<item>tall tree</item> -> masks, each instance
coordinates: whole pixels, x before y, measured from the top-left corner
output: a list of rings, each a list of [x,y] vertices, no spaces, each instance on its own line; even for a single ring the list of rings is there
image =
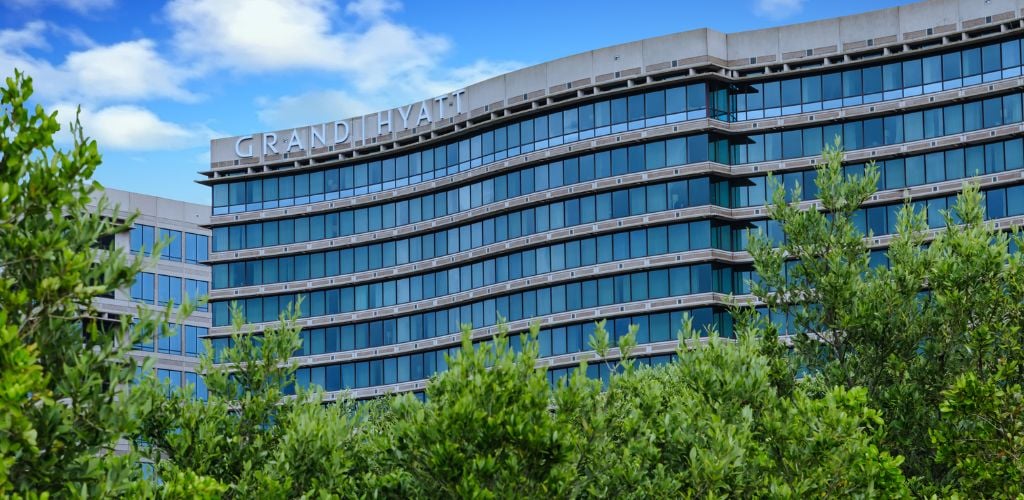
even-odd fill
[[[790,314],[798,334],[798,360],[821,386],[863,387],[889,422],[883,445],[906,458],[904,469],[922,492],[964,489],[963,493],[983,496],[1013,493],[1012,485],[1024,483],[1019,426],[1000,426],[1022,409],[1018,396],[1021,379],[1021,327],[1024,322],[1024,271],[1020,255],[1011,252],[1013,237],[984,222],[983,198],[977,186],[966,185],[954,208],[943,213],[947,228],[937,232],[928,231],[921,205],[908,202],[898,215],[897,233],[890,242],[887,266],[870,267],[866,235],[854,222],[856,210],[874,194],[878,173],[873,163],[866,167],[863,175],[846,176],[841,166],[843,152],[837,146],[826,149],[817,179],[821,209],[801,210],[796,203],[786,203],[782,187],[777,188],[768,215],[781,222],[786,239],[776,242],[755,234],[750,247],[760,279],[753,289],[756,296],[775,310]],[[998,456],[1005,467],[993,480],[983,480],[991,472],[978,459]],[[985,447],[970,433],[971,428],[989,432]],[[1009,398],[999,403],[989,399],[1000,391]],[[971,446],[962,446],[958,439],[970,438]],[[980,410],[991,412],[992,420],[981,416]],[[961,474],[979,475],[972,481]]]
[[[118,439],[135,430],[138,414],[148,407],[143,395],[125,391],[136,373],[137,363],[128,355],[135,340],[153,332],[154,321],[148,316],[133,330],[127,322],[107,325],[97,320],[93,300],[130,286],[144,263],[128,260],[122,251],[112,247],[96,248],[99,241],[113,241],[113,236],[128,229],[134,217],[124,217],[101,196],[99,184],[89,180],[101,161],[95,141],[85,138],[77,121],[71,125],[72,147],[65,152],[54,145],[54,136],[60,128],[56,113],[47,113],[39,106],[31,107],[32,80],[17,72],[0,91],[0,312],[0,343],[4,344],[0,360],[3,412],[0,421],[0,472],[0,490],[18,494],[49,492],[56,496],[113,494],[135,470],[130,458],[116,459],[110,453]]]

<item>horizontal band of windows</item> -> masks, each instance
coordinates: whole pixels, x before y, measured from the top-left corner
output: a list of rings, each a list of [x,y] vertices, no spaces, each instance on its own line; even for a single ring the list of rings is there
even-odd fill
[[[278,304],[286,305],[294,302],[297,295],[305,295],[311,302],[304,306],[301,317],[311,317],[349,313],[387,307],[398,298],[398,282],[410,283],[406,279],[302,294],[289,294],[251,298],[238,302],[249,323],[272,322],[282,308]],[[712,231],[712,247],[735,251],[746,250],[750,229],[759,230],[777,244],[784,237],[778,221],[763,220],[750,222],[741,227],[722,226]],[[854,225],[867,234],[877,236],[894,233],[896,216],[904,203],[893,204],[860,209],[853,213]],[[983,191],[989,218],[1024,215],[1024,195],[1024,184],[1003,188],[994,188]],[[929,227],[940,227],[945,224],[942,213],[955,202],[956,196],[946,196],[923,201],[914,201],[911,206],[926,213]],[[228,301],[213,302],[213,326],[225,326],[229,323]],[[633,243],[632,238],[621,238],[622,252],[629,256],[628,246]],[[697,288],[689,293],[722,292],[722,288],[708,289]],[[636,234],[646,240],[646,231],[637,231],[629,236]],[[427,283],[434,284],[440,281],[427,279]],[[702,264],[697,267],[710,265]]]
[[[686,145],[686,161],[713,161],[733,165],[743,163],[790,159],[819,154],[823,146],[830,143],[823,138],[839,138],[846,150],[857,150],[914,141],[990,128],[1021,121],[1023,115],[1021,93],[927,110],[869,119],[769,133],[711,140],[708,144],[708,156],[700,158],[692,155],[694,145]],[[249,224],[217,227],[213,232],[214,251],[220,251],[267,246],[285,243],[313,241],[395,227],[399,220],[395,211],[396,204],[392,203],[360,209]],[[679,139],[612,150],[621,152],[621,173],[664,167],[671,151],[666,147]],[[473,189],[466,189],[457,206],[452,199],[444,207],[472,209]],[[563,164],[551,171],[562,175],[572,165],[574,178],[578,179],[581,162],[568,165]],[[275,238],[269,245],[261,239],[264,225]],[[608,153],[608,168],[615,170],[614,156]],[[421,198],[435,201],[447,197],[439,194]],[[405,202],[403,215],[410,214],[409,203]],[[706,135],[687,137],[687,143]],[[648,149],[654,152],[651,161],[647,159]],[[483,205],[483,191],[481,187],[480,200]],[[548,165],[537,166],[547,171]],[[606,157],[598,153],[595,158]]]
[[[337,401],[342,397],[350,398],[362,402],[389,395],[402,394],[408,393],[420,401],[427,401],[425,389],[430,379],[425,378],[417,380],[393,384],[372,385],[362,388],[354,388],[337,391],[321,391],[322,401],[327,404]],[[651,344],[644,346],[644,350],[661,353],[646,355],[637,354],[632,358],[637,366],[656,366],[676,361],[677,357],[674,349],[675,343],[664,343],[660,345]],[[593,365],[596,369],[587,371],[587,377],[601,380],[603,385],[606,380],[610,380],[610,374],[605,373],[613,369],[611,365],[602,363]],[[618,356],[610,356],[604,360],[612,362],[619,360]]]
[[[495,310],[484,306],[485,302],[510,301],[513,305],[507,318],[514,320],[568,310],[606,305],[613,302],[629,302],[628,297],[657,298],[704,293],[715,291],[712,269],[728,268],[721,264],[702,263],[660,268],[655,272],[650,291],[647,284],[647,271],[615,273],[616,288],[603,288],[599,296],[597,285],[611,283],[608,269],[596,274],[594,267],[589,270],[595,275],[605,277],[583,280],[569,272],[562,279],[577,279],[568,283],[497,295],[481,293],[485,297],[470,301],[454,296],[444,299],[450,304],[483,314],[484,309]],[[305,294],[283,294],[249,298],[235,302],[246,321],[254,325],[275,321],[282,310],[297,302],[298,297],[303,297],[302,309],[298,314],[301,319],[341,314],[353,319],[351,314],[381,308],[385,301],[383,284],[378,283],[344,288],[338,291],[318,291]],[[230,324],[230,301],[212,302],[214,328]],[[636,261],[631,269],[646,269],[655,265],[677,264],[672,256],[665,256],[669,258]],[[421,310],[438,307],[440,300],[431,300],[422,305],[406,305],[407,310]],[[475,321],[452,322],[451,326],[456,332],[460,323],[485,324],[482,315]],[[558,290],[554,304],[548,296],[537,300],[538,294],[550,296],[552,288]],[[535,280],[529,286],[537,286],[548,282]],[[567,297],[563,294],[567,288],[576,292]],[[625,264],[615,264],[614,269],[626,269]],[[374,317],[381,317],[379,311],[374,313]]]
[[[338,259],[339,268],[324,269],[325,275],[342,274],[386,267],[447,255],[451,252],[460,252],[547,231],[622,218],[705,205],[709,205],[710,183],[707,177],[616,190],[527,208],[453,228],[416,237],[421,242],[420,255],[416,255],[415,248],[409,253],[408,239],[351,248],[333,252],[350,256],[351,260]],[[235,281],[225,281],[225,270],[246,262],[229,264],[214,264],[214,288],[229,286],[244,286]],[[266,264],[287,263],[287,258],[263,259]],[[381,253],[369,252],[370,248],[381,249]],[[352,266],[351,270],[340,266]]]
[[[855,227],[869,238],[896,234],[897,214],[908,203],[914,210],[925,214],[928,228],[933,229],[945,227],[943,212],[954,207],[958,194],[927,198],[860,208],[852,213],[851,217]],[[749,241],[748,229],[761,232],[777,245],[784,237],[781,224],[773,220],[747,221],[743,226],[735,227],[730,231],[725,225],[712,232],[712,244],[713,248],[736,252],[747,250]],[[1012,186],[993,187],[982,190],[983,202],[986,220],[1001,219],[1007,217],[1024,216],[1024,183]],[[959,219],[953,214],[955,222],[959,223]]]
[[[968,146],[964,145],[955,148],[902,157],[876,161],[880,174],[877,187],[880,191],[906,188],[997,173],[1024,168],[1024,139],[1017,138],[1008,140]],[[753,176],[740,179],[721,180],[713,182],[712,203],[723,207],[738,208],[762,206],[770,200],[771,192],[766,176]],[[815,184],[817,169],[777,173],[774,178],[786,188],[787,195],[792,193],[797,185],[801,186],[805,200],[817,198],[817,188]],[[843,165],[847,175],[859,175],[863,173],[865,163]],[[787,201],[793,199],[787,196]]]
[[[711,117],[731,121],[742,121],[804,113],[906,98],[1021,76],[1021,38],[1013,39],[974,47],[840,71],[827,71],[802,77],[714,86],[710,89],[709,104]]]
[[[305,332],[325,331],[329,328],[338,328],[339,340],[335,352],[291,358],[300,365],[307,366],[359,359],[383,357],[460,345],[462,332],[459,325],[448,325],[459,319],[463,310],[458,306],[448,312],[438,311],[386,319],[374,319],[353,324],[306,327]],[[550,328],[635,314],[645,314],[703,307],[715,307],[726,309],[736,303],[756,303],[752,296],[730,296],[718,293],[704,293],[681,297],[670,297],[625,303],[618,303],[538,317],[526,317],[519,320],[507,320],[507,326],[514,331],[528,330],[535,320],[545,328]],[[497,311],[484,325],[473,329],[470,334],[474,341],[486,340],[497,334]],[[227,335],[216,335],[209,338],[211,342],[226,346],[231,337]],[[465,319],[473,319],[472,311],[467,309]],[[489,315],[483,314],[481,321]]]
[[[436,286],[439,296],[491,285],[505,281],[567,269],[619,260],[708,248],[710,241],[710,220],[618,232],[546,245],[445,269],[429,266],[430,273],[402,278],[399,282],[398,303],[434,297],[425,288],[418,285],[421,280],[440,280],[444,275],[445,286]],[[366,261],[366,254],[353,259],[354,253],[334,252],[292,256],[220,265],[214,268],[214,288],[241,287],[307,280],[353,273],[354,261]],[[628,253],[620,253],[620,240],[636,240],[641,233],[646,243],[640,249],[635,243]],[[394,253],[369,257],[370,262],[394,265]],[[374,250],[385,253],[381,245]],[[416,291],[424,288],[422,295]]]
[[[129,250],[131,254],[151,255],[152,249],[157,241],[166,241],[167,243],[161,250],[160,260],[182,262],[184,257],[184,262],[194,264],[200,264],[208,260],[209,242],[209,236],[184,231],[184,239],[182,235],[182,231],[165,229],[143,224],[134,224],[129,231]],[[184,245],[184,252],[181,251]]]
[[[389,158],[329,169],[257,180],[224,183],[213,185],[213,211],[215,215],[301,204],[325,200],[330,195],[341,197],[381,191],[453,174],[520,154],[579,140],[669,123],[706,118],[706,85],[702,82],[598,101],[522,120],[463,139],[438,146]]]
[[[159,327],[154,333],[156,341],[151,338],[147,341],[134,344],[133,348],[139,351],[154,352],[154,348],[158,353],[181,355],[188,357],[196,358],[205,352],[204,344],[202,340],[209,334],[209,328],[190,325],[168,324],[167,328]],[[181,341],[184,335],[184,343]]]
[[[446,370],[448,360],[461,352],[461,347],[457,345],[440,349],[370,360],[345,362],[299,368],[296,372],[296,384],[304,389],[315,384],[327,392],[345,389],[359,389],[399,384],[430,378],[433,374]],[[651,353],[658,353],[657,358],[672,359],[665,353],[674,353],[679,347],[678,333],[681,328],[684,313],[690,315],[694,329],[705,339],[708,331],[715,330],[725,338],[731,338],[733,327],[732,317],[725,309],[709,308],[697,308],[621,317],[609,320],[605,326],[613,346],[634,324],[638,327],[634,359],[652,359]],[[538,368],[549,369],[550,381],[555,382],[583,359],[597,360],[595,354],[587,345],[589,337],[595,330],[595,322],[586,322],[541,330],[537,340],[539,349]],[[775,311],[769,313],[766,307],[757,307],[757,311],[771,321],[779,325],[781,332],[793,331],[794,315]],[[521,337],[513,333],[508,336],[509,348],[514,352],[521,352]],[[612,349],[603,361],[618,359],[620,354],[617,349]],[[476,348],[489,348],[490,340],[475,341]],[[607,366],[607,363],[594,363],[589,366]],[[588,376],[601,372],[588,369]]]
[[[370,271],[410,262],[409,239],[395,242],[371,245],[360,251],[350,249],[218,264],[213,265],[214,289],[256,286],[277,283],[303,282]],[[879,181],[879,190],[898,190],[910,185],[920,185],[964,178],[966,157],[973,175],[991,174],[1022,167],[1021,139],[1006,140],[960,149],[880,162],[880,169],[884,172]],[[757,201],[760,208],[768,194],[765,176],[713,181],[712,202],[721,205],[749,205],[749,201]],[[817,170],[807,170],[777,175],[777,180],[785,187],[786,201],[791,201],[798,184],[802,188],[804,200],[814,200],[817,195],[815,181]],[[328,287],[334,281],[319,283],[293,283],[307,289]],[[848,175],[859,175],[863,173],[864,164],[845,166]],[[893,172],[896,168],[901,175],[905,166],[909,182],[901,180],[905,177]],[[985,184],[993,179],[985,177],[970,179]],[[433,262],[429,268],[447,265],[453,262]],[[893,177],[901,179],[899,183],[891,186],[886,184],[887,177],[891,185]],[[428,247],[426,258],[432,258],[432,243]],[[939,191],[959,190],[958,184]],[[882,201],[889,198],[885,192],[876,197]],[[418,245],[421,237],[412,238],[413,246]],[[754,185],[734,185],[748,182]],[[895,193],[902,198],[902,190]],[[927,195],[938,194],[934,190]],[[251,291],[241,290],[244,295]]]
[[[454,346],[448,348],[367,361],[358,361],[300,368],[296,372],[296,385],[304,389],[314,384],[328,391],[369,387],[425,379],[447,368],[447,357],[458,356],[462,347]],[[689,310],[637,315],[616,319],[606,325],[612,345],[617,344],[618,338],[626,334],[630,324],[638,325],[637,344],[641,346],[675,340],[681,326],[684,312],[690,314],[695,328],[703,332],[712,328],[722,332],[732,332],[732,319],[725,309],[699,308]],[[595,328],[593,321],[550,329],[542,329],[538,337],[540,358],[567,354],[592,352],[588,345],[588,340]],[[516,352],[521,352],[521,339],[519,335],[509,335],[509,348]],[[478,348],[489,348],[490,341],[476,342]]]
[[[1021,75],[1020,40],[1015,39],[977,47],[843,71],[826,71],[804,77],[724,84],[714,83],[707,99],[696,89],[704,84],[691,85],[689,90],[681,88],[640,93],[603,102],[595,116],[593,103],[523,121],[532,125],[528,130],[517,123],[429,150],[429,154],[421,152],[364,164],[271,179],[264,189],[263,180],[219,184],[214,187],[214,213],[264,209],[263,200],[287,200],[294,204],[308,203],[310,198],[336,192],[338,197],[360,194],[355,189],[377,183],[365,190],[385,190],[421,180],[403,174],[420,175],[425,163],[442,167],[447,174],[450,167],[474,168],[474,159],[482,161],[495,149],[505,156],[510,155],[501,145],[517,147],[547,133],[567,132],[557,137],[558,142],[567,141],[580,130],[593,130],[603,119],[610,123],[644,124],[687,108],[702,109],[708,101],[715,118],[732,121],[743,121],[900,99],[1015,77]],[[535,134],[533,122],[540,123]]]
[[[699,135],[610,150],[526,168],[459,188],[417,197],[407,200],[351,210],[344,210],[309,216],[296,217],[252,224],[223,226],[214,229],[213,247],[215,252],[220,251],[267,246],[260,241],[239,240],[239,227],[278,224],[278,241],[270,244],[286,244],[354,235],[429,221],[514,199],[521,203],[528,201],[527,195],[565,186],[571,186],[624,175],[706,161],[706,135]]]
[[[838,137],[845,151],[851,151],[937,138],[1022,122],[1022,100],[1019,92],[996,97],[922,110],[819,126],[797,128],[762,134],[748,134],[730,138],[725,142],[714,140],[709,141],[709,160],[732,165],[791,159],[819,155],[823,147],[830,144]]]

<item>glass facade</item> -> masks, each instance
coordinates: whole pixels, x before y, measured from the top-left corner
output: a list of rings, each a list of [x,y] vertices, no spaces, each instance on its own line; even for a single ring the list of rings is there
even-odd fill
[[[421,391],[420,382],[447,368],[447,358],[458,351],[461,325],[472,324],[475,342],[485,346],[500,317],[519,327],[534,319],[541,319],[540,356],[552,359],[548,377],[553,384],[576,369],[573,355],[587,351],[594,318],[607,318],[613,336],[639,324],[638,343],[646,348],[641,364],[669,363],[683,314],[689,314],[697,327],[733,334],[727,295],[747,295],[757,276],[745,252],[752,230],[780,242],[783,230],[760,209],[770,197],[769,171],[792,198],[816,199],[815,164],[823,147],[838,139],[850,156],[844,167],[849,174],[861,174],[870,159],[879,167],[878,189],[885,193],[855,212],[855,225],[874,238],[894,233],[896,213],[908,199],[933,228],[941,228],[963,180],[981,183],[988,220],[1024,218],[1024,175],[1024,139],[1020,138],[1024,107],[1021,90],[1021,39],[1005,37],[980,43],[970,42],[795,72],[727,79],[720,74],[687,74],[684,79],[646,83],[513,114],[499,125],[457,130],[425,145],[413,144],[360,159],[328,159],[310,167],[255,170],[241,177],[211,177],[213,226],[209,257],[190,237],[144,226],[132,232],[132,251],[144,253],[159,239],[185,242],[178,253],[163,251],[161,259],[212,262],[211,340],[215,355],[227,346],[232,304],[259,329],[301,298],[302,338],[296,384],[333,390],[378,388]],[[160,304],[206,293],[206,283],[176,282],[158,274],[142,277],[136,300]],[[188,331],[154,342],[148,349],[196,354],[198,345]],[[871,265],[887,265],[884,247],[872,251]],[[771,317],[786,333],[791,317],[773,313]],[[607,380],[606,367],[591,366],[587,375]],[[773,118],[801,114],[791,122]]]
[[[111,295],[109,303],[99,304],[101,310],[108,309],[113,319],[137,308],[163,309],[170,306],[175,310],[187,301],[195,304],[195,312],[187,318],[171,319],[182,323],[172,323],[160,328],[149,337],[136,343],[133,347],[135,357],[154,358],[153,372],[160,382],[167,384],[169,391],[190,390],[193,397],[206,400],[207,390],[202,375],[198,373],[200,355],[205,352],[204,341],[209,334],[210,320],[209,307],[197,300],[209,295],[209,237],[195,221],[181,215],[183,211],[195,213],[201,206],[166,200],[156,203],[145,203],[145,198],[137,207],[128,206],[129,210],[138,209],[140,223],[135,223],[128,231],[125,250],[136,258],[145,259],[144,271],[139,273],[130,288],[123,292],[124,296]],[[154,207],[161,205],[168,207],[166,212]],[[165,223],[177,228],[159,227]],[[145,197],[132,193],[131,201],[135,196]],[[203,212],[210,209],[202,206]],[[162,246],[157,253],[156,246]]]

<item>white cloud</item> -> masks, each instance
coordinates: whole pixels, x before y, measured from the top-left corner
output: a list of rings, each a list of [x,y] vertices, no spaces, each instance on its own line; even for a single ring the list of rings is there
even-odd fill
[[[396,6],[394,2],[381,1],[359,2],[351,10],[370,21],[364,25],[346,24],[336,5],[328,0],[172,0],[165,10],[175,29],[174,43],[180,51],[209,65],[229,68],[243,73],[260,73],[298,69],[345,73],[354,85],[364,91],[372,90],[414,71],[429,71],[436,66],[441,55],[450,48],[450,42],[444,37],[423,33],[379,17]],[[337,29],[331,22],[336,21],[342,29]]]
[[[386,18],[386,14],[401,7],[396,0],[357,0],[347,5],[344,11],[357,19],[343,16],[335,3],[329,0],[172,0],[165,10],[175,30],[174,43],[181,52],[204,62],[206,66],[225,67],[241,73],[264,73],[292,70],[314,70],[341,74],[358,99],[400,104],[441,94],[471,83],[468,78],[482,79],[521,65],[509,62],[481,62],[447,72],[442,69],[442,57],[451,49],[451,42],[445,37],[420,31]],[[339,94],[329,94],[329,98],[337,98]],[[275,111],[267,109],[268,116]]]
[[[385,109],[388,105],[338,90],[323,90],[272,99],[262,98],[257,101],[259,121],[268,129],[281,129],[326,122],[348,117],[357,116]]]
[[[389,86],[386,92],[363,92],[356,94],[340,90],[318,90],[295,95],[288,95],[272,99],[264,97],[257,99],[257,116],[266,129],[284,129],[360,116],[415,102],[422,99],[452,91],[519,68],[521,64],[513,62],[496,62],[481,60],[470,65],[457,68],[449,72],[449,78],[437,80],[418,75]]]
[[[442,60],[452,47],[447,37],[418,30],[389,18],[389,14],[402,9],[399,0],[354,0],[342,7],[334,0],[170,0],[163,10],[173,35],[164,45],[144,37],[101,46],[80,31],[37,20],[18,29],[0,30],[0,72],[9,73],[16,66],[34,77],[36,99],[44,103],[81,103],[87,131],[107,147],[123,149],[170,149],[194,145],[209,130],[168,122],[137,103],[150,100],[168,100],[190,103],[201,98],[187,88],[190,82],[223,74],[225,69],[247,77],[295,70],[294,76],[338,77],[335,88],[256,100],[257,119],[268,128],[282,128],[361,115],[443,94],[523,66],[516,62],[479,60],[464,66],[446,68]],[[68,39],[76,49],[57,59],[43,53],[55,35]],[[61,0],[66,4],[102,8],[112,0]]]
[[[0,30],[0,48],[6,51],[19,51],[31,48],[47,48],[48,45],[45,39],[46,23],[42,21],[33,21],[26,24],[24,28],[20,30],[11,29],[5,30]]]
[[[73,76],[77,87],[83,95],[96,99],[112,98],[129,100],[157,98],[167,98],[180,101],[193,101],[196,97],[182,87],[189,74],[159,55],[153,42],[147,38],[106,46],[102,46],[69,54],[62,68]]]
[[[388,18],[387,14],[402,8],[398,0],[355,0],[345,6],[343,12],[333,0],[172,0],[164,10],[174,30],[173,43],[180,53],[196,61],[208,72],[221,67],[242,74],[263,74],[291,71],[298,77],[313,71],[340,75],[339,87],[256,101],[259,121],[271,128],[296,126],[363,114],[443,94],[522,66],[516,62],[477,61],[469,65],[448,70],[443,67],[443,57],[451,48],[451,42],[445,37],[417,30]]]
[[[11,74],[16,67],[33,77],[36,93],[35,97],[44,101],[71,101],[92,104],[105,101],[159,99],[164,98],[180,101],[194,101],[196,96],[184,88],[185,81],[195,76],[193,72],[170,62],[161,56],[152,40],[142,39],[103,46],[96,46],[69,53],[62,63],[54,64],[44,58],[35,56],[31,49],[47,49],[46,36],[54,29],[41,22],[31,22],[21,29],[0,30],[0,73]]]
[[[134,151],[171,150],[182,149],[206,145],[211,138],[223,135],[204,126],[186,127],[164,120],[146,108],[130,105],[117,105],[96,109],[82,108],[80,118],[85,135],[97,141],[102,150],[106,149]],[[57,138],[58,143],[69,144],[71,140],[68,124],[74,120],[76,107],[69,104],[58,104],[47,108],[57,110],[62,129]]]
[[[781,20],[797,14],[802,11],[805,0],[755,0],[754,11],[756,15],[773,20]]]

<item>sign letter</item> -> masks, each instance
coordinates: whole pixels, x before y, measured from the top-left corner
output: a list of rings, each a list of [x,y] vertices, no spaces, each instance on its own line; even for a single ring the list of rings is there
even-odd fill
[[[391,121],[392,112],[389,108],[386,113],[386,120],[385,117],[384,112],[377,112],[377,135],[383,135],[383,127],[387,126],[389,134],[392,130]]]
[[[272,154],[270,153],[277,154],[278,152],[276,146],[277,137],[276,133],[264,133],[264,142],[263,155]]]
[[[408,129],[408,119],[410,115],[412,106],[411,104],[404,108],[400,107],[398,109],[399,113],[403,121],[403,129]]]
[[[286,152],[290,152],[292,149],[297,147],[299,150],[303,150],[301,139],[297,133],[297,129],[293,129],[288,145]]]
[[[315,125],[310,127],[310,138],[309,149],[311,150],[315,148],[318,140],[322,146],[326,146],[325,138],[326,134],[325,132],[326,124],[320,124],[319,132]]]
[[[249,136],[239,137],[236,142],[235,147],[235,153],[237,157],[244,158],[251,158],[253,155],[253,148],[251,142],[248,146],[248,148],[244,154],[241,150],[241,144],[246,141],[251,141],[253,137]]]
[[[422,121],[432,122],[429,106],[426,101],[421,103],[421,106],[416,123],[416,126],[419,126]]]
[[[334,143],[335,145],[343,143],[349,140],[350,132],[350,128],[348,122],[343,120],[339,120],[334,123],[334,129],[335,136]],[[344,129],[344,134],[339,133],[339,127]]]
[[[463,112],[462,107],[462,95],[466,93],[465,89],[456,91],[451,95],[455,97],[456,105],[456,114],[459,114]]]
[[[439,112],[439,119],[444,119],[444,110],[445,106],[444,102],[447,98],[447,96],[441,96],[434,99],[438,104]]]

